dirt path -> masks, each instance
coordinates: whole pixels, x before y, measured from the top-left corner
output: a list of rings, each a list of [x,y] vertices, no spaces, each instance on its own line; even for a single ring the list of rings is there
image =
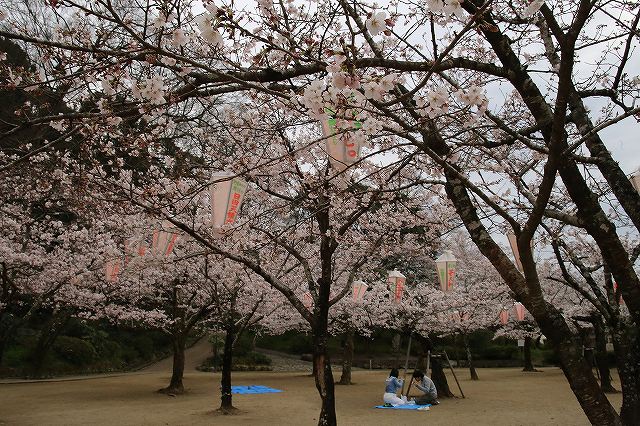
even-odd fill
[[[206,336],[201,338],[196,344],[185,350],[185,371],[190,372],[194,370],[208,357],[212,355],[212,346]],[[170,356],[158,362],[144,368],[138,371],[145,372],[171,372],[174,357]]]
[[[233,373],[233,383],[239,385],[260,384],[282,389],[284,393],[257,395],[234,395],[234,403],[241,411],[241,415],[220,417],[213,414],[220,397],[218,373],[187,372],[184,383],[190,393],[173,398],[153,392],[167,383],[171,372],[150,372],[80,381],[0,385],[0,424],[15,425],[226,425],[232,426],[259,425],[305,426],[317,424],[319,400],[313,379],[305,373],[261,372]],[[588,423],[559,369],[553,368],[540,373],[523,373],[516,369],[479,369],[480,381],[468,381],[468,370],[457,369],[467,399],[444,399],[441,404],[427,412],[379,410],[372,407],[380,403],[386,371],[353,371],[354,386],[336,386],[338,420],[341,425],[446,425],[584,425]],[[615,407],[619,409],[621,398],[619,394],[610,396]]]

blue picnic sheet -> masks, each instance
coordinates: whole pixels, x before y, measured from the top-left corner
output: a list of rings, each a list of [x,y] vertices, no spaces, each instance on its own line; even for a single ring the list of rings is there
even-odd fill
[[[432,405],[430,404],[421,405],[413,404],[404,404],[406,405],[390,406],[380,405],[375,407],[375,408],[386,409],[407,410],[417,410],[420,408],[425,407],[429,407]]]
[[[232,394],[254,394],[275,393],[279,393],[284,391],[260,385],[248,385],[246,386],[232,386]]]

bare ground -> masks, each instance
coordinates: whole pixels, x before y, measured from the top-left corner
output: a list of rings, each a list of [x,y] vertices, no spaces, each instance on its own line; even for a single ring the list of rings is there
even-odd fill
[[[185,376],[186,395],[173,398],[153,392],[168,383],[170,372],[147,371],[142,373],[74,381],[0,384],[0,424],[15,425],[263,425],[315,425],[319,409],[319,400],[313,379],[305,372],[240,372],[233,375],[234,385],[261,384],[284,390],[281,394],[234,395],[234,405],[240,410],[238,415],[226,416],[215,413],[220,397],[218,373],[189,372]],[[467,370],[457,370],[466,399],[442,400],[440,405],[426,412],[373,409],[381,401],[386,371],[353,371],[354,386],[336,386],[338,420],[341,425],[414,425],[426,423],[437,425],[584,425],[588,423],[559,369],[550,368],[541,373],[523,373],[516,369],[479,369],[480,381],[470,382]],[[620,394],[610,396],[615,407],[620,407]],[[449,377],[452,389],[456,390],[453,378]]]

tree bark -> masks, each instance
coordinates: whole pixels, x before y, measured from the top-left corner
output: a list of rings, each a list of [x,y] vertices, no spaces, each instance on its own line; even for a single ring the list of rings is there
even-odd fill
[[[462,338],[464,345],[469,366],[469,368],[471,380],[479,380],[475,367],[474,367],[472,355],[470,348],[468,337],[466,333],[462,333]]]
[[[399,364],[400,355],[401,349],[401,335],[398,331],[397,333],[395,333],[392,339],[392,352],[394,356],[394,361],[395,365],[393,366],[397,367]]]
[[[435,385],[438,393],[438,398],[442,398],[453,397],[455,396],[451,391],[449,387],[447,379],[443,369],[442,360],[441,356],[437,355],[431,355],[431,378]]]
[[[527,336],[524,340],[524,361],[523,372],[534,372],[538,371],[534,368],[532,361],[531,353],[532,343],[532,338]]]
[[[53,312],[50,319],[45,324],[40,331],[36,345],[31,356],[32,363],[29,376],[32,378],[37,379],[44,377],[44,363],[49,352],[64,327],[70,319],[70,314],[65,312],[61,313]]]
[[[606,335],[604,327],[604,322],[601,315],[597,315],[593,320],[596,341],[595,350],[595,358],[600,378],[601,388],[605,393],[617,393],[618,391],[613,387],[606,347]]]
[[[354,350],[354,339],[355,331],[349,327],[345,334],[345,341],[343,349],[342,369],[341,378],[338,384],[343,385],[349,385],[353,384],[351,378],[352,366],[353,362]]]
[[[320,395],[322,402],[321,410],[318,422],[318,426],[333,426],[337,425],[337,421],[335,407],[335,396],[334,381],[331,368],[327,345],[328,336],[325,329],[315,330],[313,340],[314,344],[313,361],[315,368],[315,379],[316,387]]]
[[[221,377],[221,402],[220,411],[227,412],[234,410],[232,401],[231,375],[233,356],[233,347],[235,336],[234,324],[230,323],[227,327],[225,336],[225,340],[223,353]]]
[[[185,365],[185,347],[186,337],[183,333],[177,332],[172,335],[173,360],[172,369],[172,374],[169,385],[166,388],[160,389],[160,393],[175,394],[184,394],[183,378]]]
[[[624,425],[630,426],[632,425],[636,426],[640,424],[640,345],[637,328],[631,324],[624,322],[621,319],[618,326],[613,329],[613,341],[616,357],[623,398],[620,416]]]

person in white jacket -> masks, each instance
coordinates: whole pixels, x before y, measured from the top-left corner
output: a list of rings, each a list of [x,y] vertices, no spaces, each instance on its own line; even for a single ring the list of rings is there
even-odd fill
[[[406,396],[397,397],[398,390],[402,389],[403,384],[403,380],[398,378],[399,372],[397,368],[391,370],[389,377],[385,380],[385,392],[383,396],[383,400],[385,404],[390,404],[394,406],[402,405],[407,404]]]

